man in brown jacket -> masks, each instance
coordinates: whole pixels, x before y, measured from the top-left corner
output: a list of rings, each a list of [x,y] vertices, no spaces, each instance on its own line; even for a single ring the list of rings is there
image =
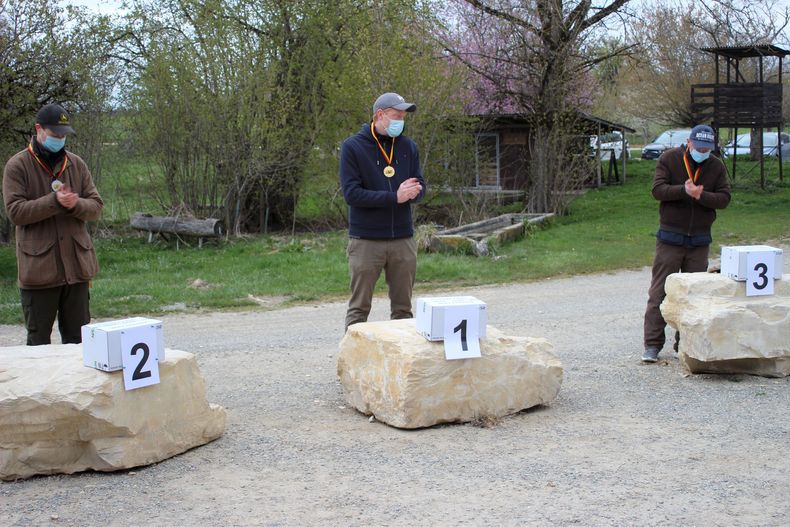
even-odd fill
[[[656,250],[652,271],[652,278],[644,321],[644,362],[657,362],[659,353],[665,342],[665,322],[660,311],[660,305],[665,296],[665,280],[670,274],[678,272],[706,272],[708,265],[709,246],[712,240],[711,227],[716,217],[716,209],[722,209],[728,206],[731,196],[725,167],[719,159],[709,155],[715,146],[714,130],[704,125],[697,125],[692,130],[686,145],[665,151],[658,160],[652,190],[653,197],[660,201],[660,227],[657,233]],[[674,348],[676,352],[680,336],[676,332]]]
[[[3,197],[8,217],[15,225],[18,277],[28,345],[48,345],[56,314],[62,343],[81,343],[81,326],[90,322],[89,301],[89,282],[98,271],[97,259],[85,222],[99,218],[103,205],[84,160],[64,148],[66,135],[74,132],[64,109],[56,104],[47,104],[36,115],[35,133],[26,149],[18,153],[7,162],[3,176]]]

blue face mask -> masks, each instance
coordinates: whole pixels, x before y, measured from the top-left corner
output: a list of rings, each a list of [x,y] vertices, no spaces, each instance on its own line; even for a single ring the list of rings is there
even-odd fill
[[[66,142],[65,138],[59,139],[48,135],[42,145],[45,149],[49,151],[54,153],[59,151],[64,148]]]
[[[404,126],[404,120],[397,120],[391,119],[390,123],[386,129],[387,134],[391,137],[398,137],[402,133]]]
[[[697,163],[701,163],[705,161],[709,158],[710,154],[710,152],[703,153],[699,152],[692,148],[690,151],[690,154],[693,160]]]

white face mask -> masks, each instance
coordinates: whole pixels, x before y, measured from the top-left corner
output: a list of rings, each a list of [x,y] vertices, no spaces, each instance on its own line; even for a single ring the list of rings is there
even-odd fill
[[[403,131],[405,123],[404,119],[397,119],[396,117],[392,117],[387,114],[382,112],[381,117],[381,124],[384,128],[384,132],[390,137],[394,138],[399,136]],[[384,127],[384,122],[389,123]]]
[[[398,137],[402,133],[404,126],[404,120],[399,120],[391,119],[389,124],[386,129],[387,134],[391,137]]]
[[[710,152],[703,153],[696,150],[692,147],[690,150],[690,154],[693,160],[697,163],[701,163],[707,160],[710,156]]]
[[[58,152],[64,148],[66,140],[65,138],[58,138],[47,135],[47,136],[42,145],[44,149],[54,153]]]

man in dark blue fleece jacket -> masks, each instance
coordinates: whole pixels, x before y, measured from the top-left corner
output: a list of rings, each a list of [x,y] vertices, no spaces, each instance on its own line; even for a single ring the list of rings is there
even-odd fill
[[[411,204],[419,201],[425,194],[425,184],[420,166],[417,145],[410,139],[402,135],[405,113],[416,111],[416,106],[395,93],[384,93],[373,103],[373,120],[342,144],[340,160],[340,180],[344,196],[349,208],[349,242],[347,250],[351,280],[351,295],[345,321],[346,328],[352,324],[367,321],[371,307],[373,291],[380,274],[384,269],[391,305],[391,319],[412,318],[411,298],[416,272],[417,249],[413,236]]]

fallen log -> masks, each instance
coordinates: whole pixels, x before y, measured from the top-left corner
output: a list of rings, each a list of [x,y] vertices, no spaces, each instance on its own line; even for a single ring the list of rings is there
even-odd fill
[[[159,217],[141,213],[136,213],[130,220],[131,227],[135,229],[147,231],[154,234],[167,233],[200,237],[214,237],[218,238],[223,236],[225,232],[224,223],[218,219],[200,219],[188,217]]]

